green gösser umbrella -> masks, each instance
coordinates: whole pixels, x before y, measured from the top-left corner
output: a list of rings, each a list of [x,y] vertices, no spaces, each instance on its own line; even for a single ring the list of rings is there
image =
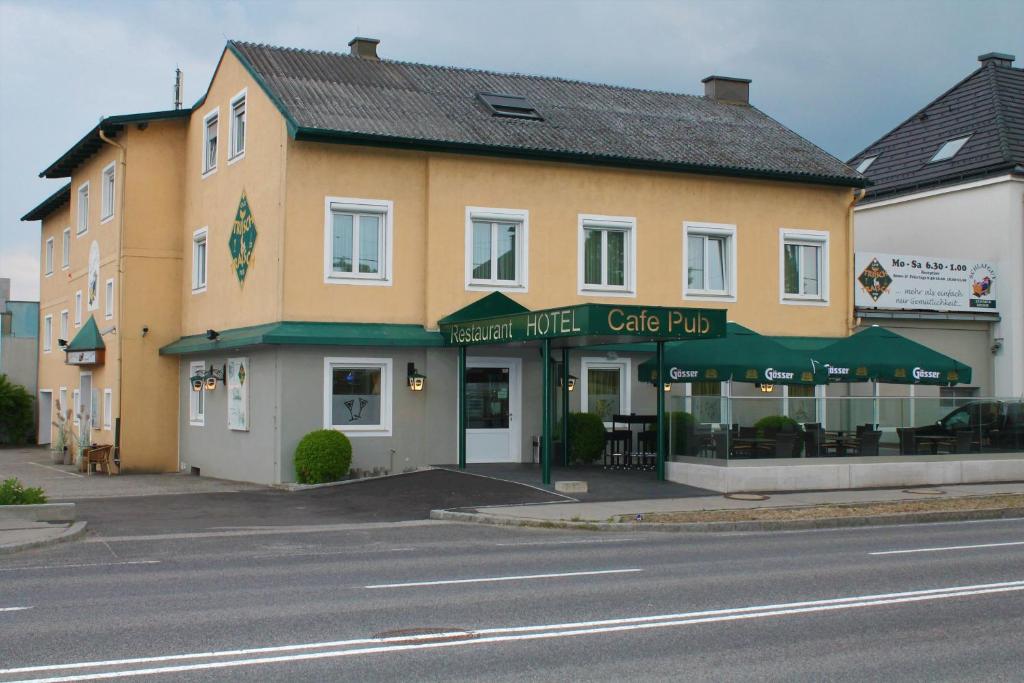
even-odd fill
[[[873,326],[811,353],[816,363],[826,365],[830,382],[863,382],[870,381],[901,384],[924,384],[944,386],[971,382],[972,372],[970,367],[952,358],[882,327]]]
[[[827,384],[827,375],[822,365],[815,365],[808,354],[786,348],[777,342],[736,323],[728,322],[725,338],[688,340],[666,343],[664,361],[667,377],[659,381],[656,359],[647,360],[639,366],[639,378],[655,383],[666,382],[676,383],[729,380],[752,383],[798,385]]]

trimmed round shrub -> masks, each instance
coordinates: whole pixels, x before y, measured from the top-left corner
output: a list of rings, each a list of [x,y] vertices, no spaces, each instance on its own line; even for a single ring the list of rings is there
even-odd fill
[[[352,457],[351,441],[342,433],[332,429],[314,430],[302,438],[295,450],[294,461],[296,477],[299,483],[308,484],[316,484],[340,480],[348,474]]]
[[[795,420],[789,417],[780,415],[767,416],[757,421],[754,426],[760,435],[769,435],[782,431],[784,426],[788,425],[792,426],[794,432],[802,432],[803,430],[800,424]]]
[[[572,462],[590,463],[601,457],[605,447],[605,426],[600,416],[593,413],[569,413],[569,455]]]
[[[9,381],[6,375],[0,374],[0,444],[10,444],[17,445],[34,442],[33,398],[24,387]]]

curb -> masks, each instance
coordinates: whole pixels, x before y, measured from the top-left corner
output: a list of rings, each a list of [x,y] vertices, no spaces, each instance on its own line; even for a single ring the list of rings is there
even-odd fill
[[[0,519],[6,519],[37,522],[74,522],[76,518],[76,507],[74,502],[68,503],[52,503],[21,505],[0,505]]]
[[[87,525],[86,521],[79,521],[71,524],[64,532],[57,536],[40,540],[4,545],[0,545],[0,556],[15,553],[24,550],[43,547],[78,539],[85,534]]]
[[[740,532],[780,531],[878,526],[1011,518],[1024,518],[1024,507],[964,511],[942,511],[854,517],[841,517],[801,520],[671,523],[617,523],[517,518],[449,510],[432,510],[429,519],[503,526],[598,531],[674,532],[679,533]]]
[[[407,472],[399,472],[381,475],[356,478],[317,484],[284,483],[271,485],[271,488],[290,492],[294,492],[327,488],[383,479],[402,476],[418,472],[438,469],[431,466],[423,466]]]

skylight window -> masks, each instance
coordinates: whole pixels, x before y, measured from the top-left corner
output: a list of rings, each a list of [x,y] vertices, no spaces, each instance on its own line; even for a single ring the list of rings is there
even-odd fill
[[[542,116],[526,97],[516,95],[489,93],[479,93],[478,97],[494,116],[529,119],[534,120],[543,120]]]
[[[936,162],[950,159],[955,156],[968,140],[970,135],[947,141],[939,149],[931,159],[930,162]]]
[[[872,164],[878,157],[878,155],[874,155],[864,159],[857,165],[856,169],[858,173],[865,173]]]

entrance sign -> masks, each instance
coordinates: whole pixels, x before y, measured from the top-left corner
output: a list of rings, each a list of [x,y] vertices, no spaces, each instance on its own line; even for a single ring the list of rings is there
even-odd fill
[[[103,364],[104,360],[104,349],[92,349],[94,350],[72,351],[66,352],[66,364],[71,365],[96,365]]]
[[[486,344],[497,344],[568,337],[632,337],[650,341],[721,337],[725,335],[726,312],[721,310],[648,306],[624,306],[604,304],[581,304],[559,308],[515,313],[462,322],[440,323],[440,330],[446,345],[459,346]]]
[[[855,256],[855,305],[862,308],[905,309],[943,311],[998,312],[996,293],[997,270],[993,261],[900,255],[871,252],[857,252]]]

